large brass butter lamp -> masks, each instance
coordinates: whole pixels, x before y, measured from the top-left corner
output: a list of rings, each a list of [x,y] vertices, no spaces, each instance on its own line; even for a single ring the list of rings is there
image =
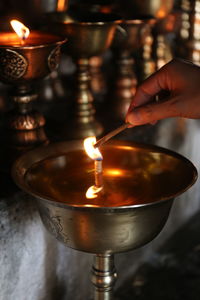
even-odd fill
[[[65,142],[41,147],[27,153],[17,160],[13,168],[13,176],[16,182],[23,190],[36,197],[40,214],[43,222],[48,231],[67,246],[77,250],[95,254],[92,270],[92,282],[94,286],[94,300],[112,300],[112,289],[117,276],[114,264],[114,253],[124,252],[135,249],[149,242],[158,235],[167,220],[174,198],[188,189],[195,181],[198,173],[192,163],[182,156],[166,149],[123,141],[114,141],[102,146],[101,152],[103,159],[94,155],[95,165],[85,152],[82,143],[75,141],[73,142]]]
[[[60,14],[50,14],[48,17],[53,31],[60,34],[68,38],[68,44],[66,48],[67,53],[74,59],[77,67],[77,83],[75,89],[74,104],[75,102],[75,113],[72,114],[72,117],[69,121],[68,128],[64,128],[66,132],[64,134],[73,139],[79,139],[94,135],[98,136],[102,133],[103,129],[102,125],[95,119],[95,109],[93,103],[93,95],[90,88],[89,59],[94,56],[102,55],[111,45],[115,32],[117,26],[120,18],[113,14],[95,13],[84,14],[76,18],[70,18],[68,14]]]

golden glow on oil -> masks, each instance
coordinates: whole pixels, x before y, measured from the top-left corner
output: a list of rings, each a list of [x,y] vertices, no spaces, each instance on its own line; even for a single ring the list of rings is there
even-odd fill
[[[132,146],[133,147],[129,146],[117,146],[117,149],[126,150],[128,150],[133,151],[134,147]]]
[[[104,172],[105,175],[115,177],[122,176],[124,172],[122,170],[118,169],[106,169]]]

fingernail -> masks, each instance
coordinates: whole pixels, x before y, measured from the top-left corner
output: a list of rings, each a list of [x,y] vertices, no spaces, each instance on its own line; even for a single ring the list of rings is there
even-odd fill
[[[131,124],[135,125],[139,123],[140,123],[141,119],[141,115],[139,111],[135,109],[133,109],[135,110],[127,114],[126,121],[127,123],[131,123]]]
[[[135,104],[134,103],[130,105],[127,113],[129,113],[133,111],[135,107]]]

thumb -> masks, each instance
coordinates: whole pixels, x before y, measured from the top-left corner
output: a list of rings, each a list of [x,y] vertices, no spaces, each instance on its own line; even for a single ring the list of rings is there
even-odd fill
[[[149,123],[154,123],[159,120],[170,117],[174,117],[179,116],[181,115],[180,106],[180,101],[179,97],[175,97],[165,102],[156,102],[137,107],[127,113],[126,118],[126,122],[132,124],[133,126],[142,125]]]

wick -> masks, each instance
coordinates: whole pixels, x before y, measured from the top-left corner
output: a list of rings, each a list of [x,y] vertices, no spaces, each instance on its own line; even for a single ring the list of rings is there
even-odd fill
[[[128,123],[126,123],[124,124],[112,131],[107,134],[99,140],[98,140],[94,146],[95,148],[99,147],[106,142],[116,135],[120,133],[121,131],[125,130],[125,129],[130,127],[130,124]]]
[[[22,34],[21,41],[21,45],[24,45],[25,44],[26,36],[26,30],[24,29],[22,29]]]
[[[103,186],[103,179],[102,164],[102,160],[96,160],[94,161],[95,175],[95,186],[98,188],[102,188]]]

